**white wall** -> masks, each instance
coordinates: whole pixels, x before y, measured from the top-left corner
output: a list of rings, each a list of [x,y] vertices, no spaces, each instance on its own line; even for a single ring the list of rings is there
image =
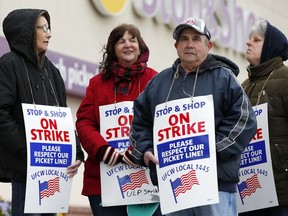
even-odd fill
[[[18,8],[42,8],[48,10],[51,16],[52,38],[49,45],[50,50],[95,63],[99,63],[102,59],[101,51],[102,47],[106,42],[110,31],[117,25],[125,22],[134,24],[140,28],[143,37],[150,49],[150,55],[149,66],[154,68],[159,71],[171,66],[177,56],[174,46],[174,41],[172,38],[172,29],[162,23],[158,23],[153,19],[140,17],[135,15],[131,8],[131,1],[129,1],[128,9],[122,14],[116,17],[104,17],[96,10],[90,0],[20,0],[0,0],[0,22],[2,27],[2,22],[6,15],[12,10]],[[274,5],[270,0],[236,0],[237,5],[245,10],[251,11],[257,16],[267,18],[272,24],[276,26],[288,36],[288,17],[287,12],[288,0],[277,0]],[[229,57],[237,63],[241,70],[238,80],[243,81],[246,77],[246,67],[247,63],[243,54],[238,53],[230,49],[215,46],[212,50],[212,52]],[[86,197],[81,196],[83,165],[80,171],[73,181],[73,187],[71,197],[71,205],[82,206],[89,206]],[[11,200],[11,189],[9,184],[4,184],[0,183],[0,196],[7,200]],[[72,109],[75,119],[75,113],[82,99],[69,96],[68,103]],[[4,35],[1,27],[0,35]]]

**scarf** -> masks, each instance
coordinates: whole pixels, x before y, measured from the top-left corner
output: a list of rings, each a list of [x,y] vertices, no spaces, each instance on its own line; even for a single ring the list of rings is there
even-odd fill
[[[128,94],[130,91],[132,86],[132,82],[133,76],[143,74],[147,66],[146,67],[146,63],[140,63],[127,67],[118,63],[119,62],[113,62],[111,68],[112,71],[115,76],[115,85],[116,91],[117,93]]]

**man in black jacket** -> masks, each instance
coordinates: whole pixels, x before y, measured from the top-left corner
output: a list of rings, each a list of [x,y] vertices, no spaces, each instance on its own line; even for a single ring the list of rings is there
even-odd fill
[[[158,157],[152,152],[156,145],[153,142],[157,136],[153,130],[158,112],[155,114],[156,107],[169,107],[169,103],[178,104],[185,100],[192,107],[194,99],[198,97],[204,98],[213,97],[214,108],[210,106],[215,129],[215,137],[219,199],[219,204],[198,206],[179,211],[176,211],[167,215],[176,216],[201,216],[205,215],[214,216],[233,216],[237,215],[236,196],[236,186],[239,179],[239,166],[241,154],[253,137],[256,131],[256,118],[251,105],[244,91],[234,75],[238,75],[239,71],[238,67],[230,60],[224,57],[208,54],[212,46],[210,34],[203,19],[190,17],[176,27],[173,33],[173,37],[176,41],[174,45],[177,51],[179,58],[175,60],[173,66],[164,70],[152,79],[142,94],[134,101],[134,114],[130,134],[131,141],[133,149],[132,154],[138,164],[153,168],[153,164],[158,163],[166,155],[158,152]],[[170,134],[168,128],[163,129],[164,133],[169,135],[163,137],[166,143],[171,142],[168,136],[175,138],[172,141],[183,139],[184,135],[180,134],[182,129],[184,134],[185,132],[181,126]],[[181,163],[180,154],[176,154],[172,164]],[[184,113],[184,107],[179,106],[177,113]],[[184,149],[175,147],[174,152],[181,151]],[[168,197],[161,197],[161,186],[160,189],[160,201]],[[201,116],[208,115],[203,112]],[[158,146],[164,146],[161,142]]]

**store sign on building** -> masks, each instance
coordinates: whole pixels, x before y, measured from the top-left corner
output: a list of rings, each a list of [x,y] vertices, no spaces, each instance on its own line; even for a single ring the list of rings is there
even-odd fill
[[[127,0],[92,0],[93,3],[98,10],[102,15],[109,16],[119,15],[126,7],[129,1]]]
[[[245,51],[245,41],[247,40],[249,27],[256,21],[256,16],[252,13],[244,10],[236,4],[236,0],[131,0],[132,2],[131,6],[135,13],[144,19],[149,18],[154,18],[158,23],[162,23],[171,27],[172,29],[185,18],[193,16],[202,18],[206,21],[208,28],[211,32],[212,40],[220,46],[232,49],[243,54]],[[102,15],[109,16],[119,16],[126,10],[129,0],[114,1],[112,0],[91,0],[97,9]],[[113,10],[116,6],[117,10]]]
[[[54,64],[59,70],[64,81],[66,87],[67,93],[73,95],[82,97],[85,96],[86,90],[87,85],[88,87],[89,81],[93,76],[99,72],[99,65],[88,62],[81,59],[76,58],[65,55],[59,53],[48,51],[47,54],[48,57]]]

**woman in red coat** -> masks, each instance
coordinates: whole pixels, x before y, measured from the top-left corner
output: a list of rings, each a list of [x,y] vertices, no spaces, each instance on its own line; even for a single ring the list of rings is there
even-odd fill
[[[147,67],[147,63],[149,56],[149,50],[142,38],[140,32],[137,27],[127,24],[122,24],[113,29],[103,50],[103,60],[100,65],[100,73],[96,75],[91,79],[86,91],[86,95],[81,103],[77,113],[77,119],[76,126],[81,144],[87,153],[88,158],[85,163],[84,180],[82,195],[88,196],[91,208],[94,215],[104,216],[108,215],[127,216],[126,210],[126,206],[122,206],[102,207],[101,202],[100,167],[100,162],[102,161],[109,166],[113,166],[120,162],[132,165],[134,161],[130,160],[128,149],[123,156],[113,146],[109,145],[106,139],[100,134],[100,126],[103,127],[103,122],[100,123],[100,109],[106,106],[119,104],[121,102],[133,102],[144,89],[149,80],[158,73],[151,68]],[[153,215],[161,215],[159,208]]]

